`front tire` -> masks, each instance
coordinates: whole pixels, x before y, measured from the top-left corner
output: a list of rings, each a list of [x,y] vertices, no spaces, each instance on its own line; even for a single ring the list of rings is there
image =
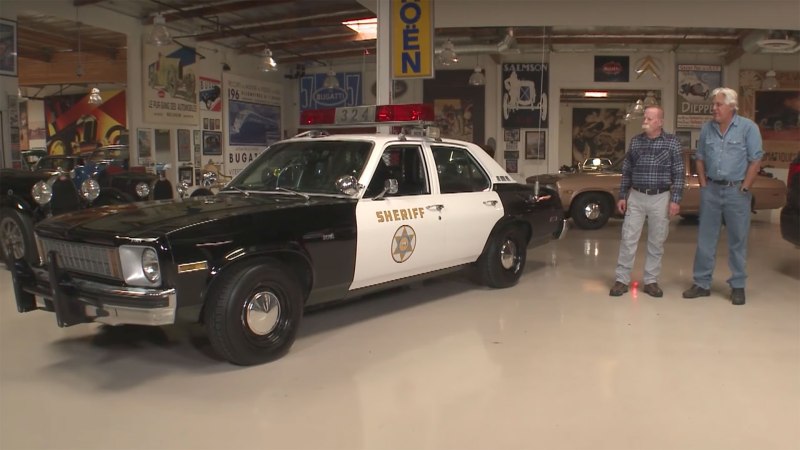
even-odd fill
[[[33,233],[33,224],[30,218],[10,208],[5,208],[0,211],[0,255],[9,268],[16,259],[24,259],[29,262],[33,262],[36,258],[36,248]]]
[[[598,229],[603,227],[608,221],[612,213],[612,206],[613,202],[607,197],[598,193],[589,193],[581,195],[573,201],[570,210],[570,214],[577,226],[583,229]]]
[[[520,278],[525,266],[527,254],[527,242],[522,231],[519,227],[507,226],[492,234],[489,242],[484,252],[476,263],[481,283],[493,288],[505,288],[515,285]]]
[[[302,289],[294,277],[282,268],[276,260],[267,259],[239,268],[232,268],[230,272],[222,274],[209,293],[204,315],[206,329],[212,346],[217,353],[231,363],[245,366],[265,363],[279,358],[288,352],[295,339],[303,311]]]

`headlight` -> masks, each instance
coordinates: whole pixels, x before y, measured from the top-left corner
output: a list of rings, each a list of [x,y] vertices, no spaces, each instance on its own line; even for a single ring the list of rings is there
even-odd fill
[[[85,180],[81,183],[81,187],[80,191],[83,198],[89,201],[94,201],[98,197],[100,192],[100,188],[99,183],[95,180],[90,178],[90,179]]]
[[[142,269],[146,278],[152,283],[157,283],[160,279],[160,268],[156,252],[151,248],[146,248],[142,254],[141,261]]]
[[[42,205],[49,203],[52,198],[52,191],[51,186],[47,183],[43,181],[38,181],[33,187],[31,191],[33,199],[39,204]]]
[[[136,193],[139,197],[143,199],[148,197],[150,193],[150,188],[148,184],[144,182],[141,182],[136,185],[135,189]]]
[[[188,194],[189,184],[185,181],[181,181],[183,182],[178,183],[176,187],[177,192],[181,198],[185,197],[186,194]]]
[[[160,267],[156,250],[154,248],[146,246],[134,246],[124,245],[119,248],[119,255],[124,279],[127,284],[134,286],[152,287],[160,285],[161,280],[160,273]]]

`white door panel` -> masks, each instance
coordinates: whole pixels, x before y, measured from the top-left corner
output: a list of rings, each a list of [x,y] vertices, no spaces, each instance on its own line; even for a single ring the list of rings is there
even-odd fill
[[[492,228],[503,215],[503,208],[497,193],[493,191],[485,192],[469,192],[440,195],[445,206],[442,210],[442,220],[446,226],[446,248],[449,261],[453,264],[460,264],[474,261],[481,253]]]

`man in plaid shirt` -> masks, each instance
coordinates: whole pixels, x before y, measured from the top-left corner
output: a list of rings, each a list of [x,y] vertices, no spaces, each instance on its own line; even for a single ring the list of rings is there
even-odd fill
[[[664,250],[664,243],[668,235],[670,218],[679,213],[684,181],[684,166],[681,145],[676,136],[663,131],[663,109],[658,106],[651,106],[645,109],[642,128],[644,132],[633,137],[623,162],[619,199],[617,203],[618,210],[625,214],[616,273],[616,280],[610,291],[609,296],[620,296],[627,292],[639,239],[646,219],[648,223],[647,257],[644,268],[644,292],[653,297],[663,297],[663,292],[657,282],[661,267],[661,260]]]

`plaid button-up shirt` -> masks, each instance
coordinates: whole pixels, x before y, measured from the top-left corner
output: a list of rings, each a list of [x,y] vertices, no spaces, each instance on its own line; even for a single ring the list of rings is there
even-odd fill
[[[651,189],[670,187],[672,203],[680,203],[684,184],[684,162],[680,143],[677,137],[662,130],[661,135],[653,139],[649,138],[644,132],[632,137],[629,149],[624,158],[622,168],[622,176],[619,199],[627,199],[630,188]]]

